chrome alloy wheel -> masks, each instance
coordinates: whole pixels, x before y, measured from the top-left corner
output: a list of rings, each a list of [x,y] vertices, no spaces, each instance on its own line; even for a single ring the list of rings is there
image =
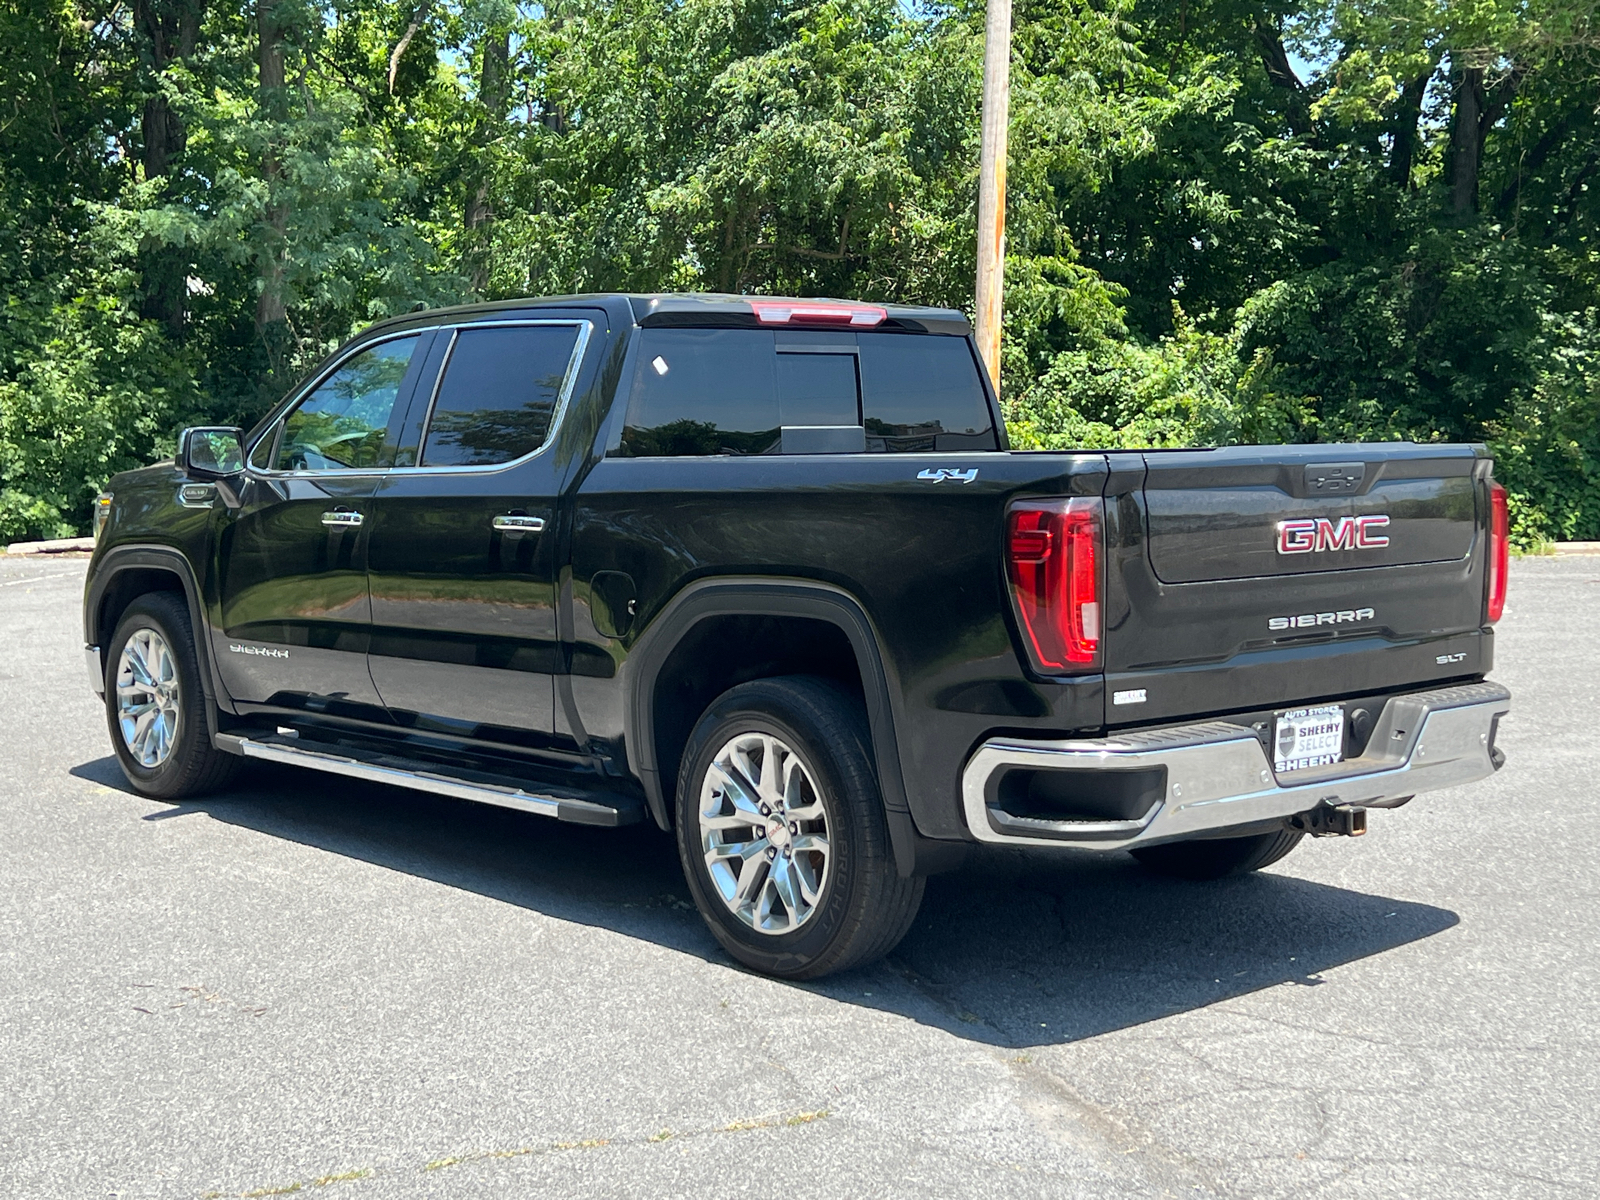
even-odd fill
[[[828,880],[831,857],[827,818],[814,778],[805,763],[787,744],[769,734],[753,732],[736,735],[715,754],[702,782],[698,811],[702,847],[712,882],[729,910],[754,931],[775,935],[794,932],[814,914]]]
[[[175,658],[161,634],[151,627],[138,628],[130,635],[121,652],[116,679],[116,699],[118,723],[126,746],[136,761],[145,768],[157,768],[168,758],[176,741],[179,713],[179,688]]]

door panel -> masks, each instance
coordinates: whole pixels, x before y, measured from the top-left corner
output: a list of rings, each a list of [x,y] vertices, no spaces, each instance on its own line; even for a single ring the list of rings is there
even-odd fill
[[[368,566],[374,626],[369,664],[375,685],[395,720],[409,726],[516,745],[545,747],[554,737],[554,677],[561,664],[554,596],[558,540],[557,507],[561,470],[552,454],[541,452],[572,386],[590,326],[582,322],[558,319],[502,322],[456,330],[432,398],[415,469],[392,471],[375,494]]]
[[[214,650],[225,682],[235,701],[386,721],[366,664],[371,617],[366,575],[366,504],[394,453],[396,435],[432,334],[393,336],[355,349],[318,380],[252,449],[238,508],[226,517],[218,541],[217,576],[221,623]]]
[[[559,663],[553,594],[554,497],[528,495],[526,485],[498,477],[396,473],[387,479],[374,499],[375,515],[368,562],[374,630],[369,667],[380,695],[400,723],[463,735],[508,740],[482,725],[546,735],[553,727],[553,678]],[[495,518],[510,514],[545,521],[544,530],[494,528]],[[503,494],[510,486],[521,489],[513,496]]]
[[[324,513],[358,514],[375,487],[377,475],[250,478],[243,487],[241,509],[224,525],[219,541],[218,573],[222,628],[215,633],[215,656],[230,694],[237,701],[326,711],[335,705],[379,705],[365,662],[370,623],[365,564],[365,525],[323,524]]]

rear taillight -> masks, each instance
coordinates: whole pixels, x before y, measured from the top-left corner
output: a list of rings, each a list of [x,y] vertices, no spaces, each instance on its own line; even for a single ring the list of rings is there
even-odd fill
[[[1506,489],[1498,483],[1492,483],[1490,491],[1491,499],[1491,518],[1488,563],[1488,587],[1487,620],[1492,623],[1501,619],[1506,599],[1509,552],[1509,526],[1508,497]]]
[[[1034,669],[1046,674],[1085,673],[1099,668],[1101,627],[1100,578],[1101,501],[1094,497],[1074,497],[1069,499],[1024,501],[1010,508],[1007,526],[1007,568],[1014,604]]]

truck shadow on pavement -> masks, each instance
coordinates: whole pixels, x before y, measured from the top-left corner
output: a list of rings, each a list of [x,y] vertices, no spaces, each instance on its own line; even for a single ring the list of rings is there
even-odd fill
[[[836,1000],[893,1012],[972,1041],[1013,1049],[1070,1042],[1178,1014],[1276,985],[1318,987],[1324,971],[1424,939],[1458,924],[1455,912],[1294,878],[1295,859],[1323,848],[1309,842],[1272,871],[1208,884],[1179,883],[1150,875],[1125,855],[1066,852],[1047,858],[985,847],[959,871],[930,879],[921,913],[911,932],[887,962],[817,982],[792,985]],[[599,830],[410,791],[261,764],[248,785],[140,815],[149,822],[205,817],[478,894],[554,918],[612,930],[742,971],[710,937],[689,900],[672,839],[651,826]],[[113,757],[76,766],[69,773],[150,805],[130,792]]]

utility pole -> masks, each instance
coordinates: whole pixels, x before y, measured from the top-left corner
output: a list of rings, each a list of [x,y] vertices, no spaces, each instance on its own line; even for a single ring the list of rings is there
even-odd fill
[[[1011,0],[988,0],[983,83],[977,246],[976,311],[976,341],[995,390],[999,393],[1004,254],[1004,227],[1009,97],[1009,67],[1011,32]]]

